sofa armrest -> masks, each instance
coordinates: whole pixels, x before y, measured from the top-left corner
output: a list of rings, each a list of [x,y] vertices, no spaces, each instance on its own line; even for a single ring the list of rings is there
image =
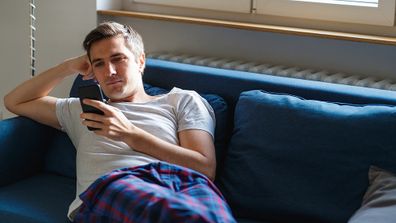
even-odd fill
[[[58,130],[44,125],[24,117],[16,117],[0,121],[0,186],[2,186],[14,182],[32,175],[38,172],[43,168],[44,164],[45,155],[50,143],[52,137]]]

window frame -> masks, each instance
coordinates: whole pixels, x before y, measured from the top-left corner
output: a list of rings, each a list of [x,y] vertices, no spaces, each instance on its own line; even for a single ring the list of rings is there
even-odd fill
[[[324,21],[361,24],[367,25],[386,26],[395,26],[395,20],[396,0],[378,0],[378,7],[367,7],[365,3],[352,5],[350,4],[341,4],[319,3],[318,0],[215,0],[202,0],[198,1],[194,0],[129,0],[130,2],[164,6],[175,7],[185,7],[195,9],[201,9],[250,14],[265,15],[292,18],[297,18]],[[336,0],[322,0],[329,2]]]

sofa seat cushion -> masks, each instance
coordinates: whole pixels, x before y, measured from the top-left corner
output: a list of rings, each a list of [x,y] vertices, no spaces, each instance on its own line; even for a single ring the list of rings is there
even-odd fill
[[[59,223],[65,223],[69,222],[67,215],[68,206],[74,198],[75,194],[75,180],[65,177],[52,174],[40,174],[18,182],[16,183],[1,187],[0,194],[0,218],[2,222],[23,223]]]
[[[370,165],[375,164],[383,169],[396,170],[396,108],[391,106],[371,105],[350,105],[303,99],[292,95],[276,94],[256,90],[242,93],[236,106],[233,133],[224,165],[224,171],[219,180],[219,186],[237,217],[244,217],[273,222],[312,222],[333,223],[346,222],[359,207],[364,194],[368,186],[367,172]]]

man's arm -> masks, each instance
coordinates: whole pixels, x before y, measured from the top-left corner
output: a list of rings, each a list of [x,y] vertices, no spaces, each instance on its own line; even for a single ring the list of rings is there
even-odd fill
[[[152,156],[164,161],[193,169],[207,176],[209,179],[214,180],[215,176],[216,168],[215,150],[212,138],[210,134],[202,130],[185,130],[180,132],[179,135],[180,146],[166,142],[155,136],[147,132],[140,129],[135,129],[126,139],[127,144],[138,151]]]
[[[186,130],[179,132],[179,138],[180,146],[165,141],[135,126],[117,109],[98,101],[84,99],[84,103],[96,107],[104,112],[104,116],[90,113],[82,113],[81,116],[84,125],[101,129],[94,132],[97,134],[109,138],[116,141],[123,141],[135,150],[149,155],[164,161],[187,167],[195,170],[207,176],[209,179],[214,180],[215,176],[216,165],[215,152],[213,140],[211,135],[205,131],[201,130]]]
[[[26,81],[18,86],[4,97],[4,103],[7,109],[15,114],[28,117],[39,122],[59,129],[60,125],[56,116],[56,98],[48,96],[49,92],[67,76],[80,72],[86,74],[91,73],[91,67],[86,55],[70,59]]]

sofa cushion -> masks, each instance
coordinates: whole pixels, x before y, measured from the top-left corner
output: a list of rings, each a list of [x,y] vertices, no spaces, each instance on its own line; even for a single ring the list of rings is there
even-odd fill
[[[370,185],[363,199],[362,205],[359,209],[347,223],[394,223],[396,220],[396,175],[390,172],[377,167],[375,166],[371,166],[369,172],[369,183]]]
[[[339,104],[321,101],[308,100],[290,95],[274,94],[258,90],[242,92],[236,107],[233,133],[224,164],[224,171],[219,180],[219,186],[237,217],[249,217],[265,221],[284,222],[346,222],[359,207],[368,185],[367,174],[369,166],[373,164],[391,170],[396,170],[396,136],[396,108],[388,106]]]
[[[68,207],[74,198],[75,194],[75,180],[65,177],[59,176],[52,174],[40,174],[7,186],[2,187],[0,191],[0,216],[1,222],[24,223],[41,223],[46,222],[56,223],[54,222],[65,223],[70,222],[67,217],[67,213]]]
[[[76,176],[76,150],[70,139],[66,133],[54,129],[49,148],[52,148],[46,153],[45,166],[45,171],[48,172],[68,177],[75,178]]]
[[[228,108],[227,104],[222,97],[214,94],[199,94],[205,99],[206,99],[213,109],[215,114],[216,119],[215,136],[215,140],[216,156],[218,165],[221,165],[226,151],[228,138],[227,139],[229,124],[227,121],[228,117]],[[144,84],[144,87],[147,94],[151,95],[155,95],[164,94],[170,91],[169,90],[149,85],[150,84]]]

